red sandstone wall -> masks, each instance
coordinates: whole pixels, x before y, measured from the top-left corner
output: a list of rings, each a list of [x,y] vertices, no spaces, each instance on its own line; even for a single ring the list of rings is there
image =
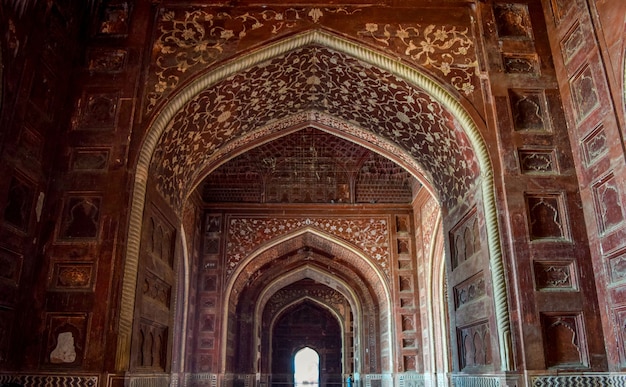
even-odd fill
[[[623,370],[626,363],[626,356],[622,348],[625,341],[622,328],[625,321],[622,265],[626,255],[626,248],[624,235],[626,218],[624,189],[622,182],[625,176],[623,132],[623,66],[624,2],[544,1],[549,35],[563,103],[579,185],[595,278],[610,369]]]
[[[151,62],[151,24],[156,15],[148,2],[140,2],[128,9],[125,2],[107,3],[87,33],[89,42],[85,55],[81,55],[77,24],[79,11],[54,5],[36,8],[31,19],[23,19],[2,6],[3,62],[6,66],[0,142],[2,153],[0,208],[4,211],[0,251],[9,268],[2,276],[0,355],[3,369],[50,370],[58,366],[81,371],[117,370],[130,364],[135,370],[166,370],[168,361],[144,364],[137,336],[128,364],[115,350],[121,272],[115,270],[123,265],[131,172],[148,122],[151,99],[160,104],[166,96],[156,93],[159,78],[154,71],[144,78],[143,70],[156,68]],[[624,5],[619,2],[545,1],[541,10],[535,2],[478,4],[478,59],[488,79],[471,78],[474,90],[463,103],[474,107],[490,129],[483,134],[490,147],[496,173],[503,247],[507,264],[516,364],[519,369],[542,370],[548,367],[583,370],[603,370],[605,363],[602,346],[607,345],[609,367],[621,371],[626,355],[620,351],[626,312],[623,292],[625,245],[623,121],[623,23]],[[480,209],[475,219],[472,208],[457,208],[445,224],[447,249],[453,258],[451,291],[460,293],[474,276],[489,269],[482,232],[474,232],[474,221],[483,222]],[[459,329],[454,334],[456,370],[491,365],[494,359],[469,364],[462,343],[465,337],[495,329],[488,304],[473,321],[472,311],[459,308],[453,313]],[[140,298],[135,333],[168,326],[168,310]],[[51,357],[62,332],[71,332],[81,352],[76,359]],[[160,220],[166,233],[175,232],[178,220],[162,202],[147,212]],[[154,256],[146,249],[139,284],[152,281],[147,274]],[[434,18],[439,21],[467,23],[467,10]],[[385,35],[371,35],[366,44],[384,46]],[[47,195],[40,219],[37,204],[40,191]],[[248,49],[263,40],[258,37],[232,51]],[[75,64],[73,53],[77,53],[78,68],[72,81],[68,70]],[[172,287],[176,280],[171,270],[163,280]],[[148,216],[143,237],[150,241]],[[403,354],[413,357],[416,351],[402,348]],[[394,20],[391,11],[379,23]],[[199,359],[201,364],[216,364],[216,360]],[[400,307],[396,313],[417,313]],[[579,342],[570,346],[573,331]],[[451,81],[431,68],[436,77]],[[398,247],[406,236],[399,232]],[[598,284],[599,304],[594,294]],[[461,94],[463,88],[449,87]]]

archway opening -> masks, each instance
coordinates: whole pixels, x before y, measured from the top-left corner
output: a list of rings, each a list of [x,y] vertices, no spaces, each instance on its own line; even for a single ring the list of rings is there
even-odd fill
[[[320,356],[316,351],[309,347],[305,347],[297,352],[294,358],[294,385],[297,387],[319,387],[320,363]]]
[[[279,386],[292,383],[296,386],[301,387],[315,385],[322,387],[339,386],[342,380],[342,366],[341,362],[342,346],[342,338],[341,327],[335,317],[325,308],[308,300],[305,300],[285,309],[276,319],[271,330],[272,353],[271,357],[272,379],[272,386]],[[301,352],[304,347],[310,349],[303,352],[301,356],[309,355],[309,361],[300,363],[295,362],[295,354]],[[311,351],[318,356],[316,368],[311,362]],[[303,283],[299,286],[292,286],[292,289],[302,288]],[[295,365],[301,365],[303,369],[298,369]],[[303,377],[299,380],[296,375]]]

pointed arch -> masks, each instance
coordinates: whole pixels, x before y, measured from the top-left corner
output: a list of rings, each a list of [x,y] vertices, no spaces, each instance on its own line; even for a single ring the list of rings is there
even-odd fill
[[[248,273],[257,272],[262,265],[290,251],[307,246],[318,247],[329,244],[343,253],[342,259],[351,263],[355,266],[363,266],[367,268],[361,272],[351,272],[356,281],[371,283],[373,289],[372,294],[367,294],[363,284],[358,288],[328,270],[306,263],[275,278],[259,292],[255,306],[254,316],[261,316],[270,298],[281,289],[302,279],[309,278],[325,284],[344,296],[356,316],[363,316],[364,310],[379,309],[378,316],[389,315],[392,311],[393,301],[388,281],[380,270],[362,252],[338,238],[311,227],[307,227],[276,238],[248,256],[233,275],[225,286],[227,297],[239,297],[243,286],[248,283]],[[388,318],[378,322],[383,325],[380,330],[386,337],[380,337],[381,342],[392,343],[395,331],[392,323]],[[223,303],[222,316],[231,316],[239,301],[230,299]],[[363,339],[366,320],[356,322],[354,335],[358,343]],[[394,359],[392,348],[384,348],[389,354],[387,363],[380,365],[387,371],[393,370]],[[222,320],[222,341],[227,340],[229,326],[227,317]],[[221,357],[220,372],[225,372],[226,347],[221,347]],[[259,322],[257,318],[252,332],[259,332],[261,327]],[[259,344],[259,337],[255,336],[255,349]]]
[[[186,103],[203,90],[232,75],[296,48],[314,44],[329,47],[394,75],[420,88],[440,104],[454,117],[469,140],[479,166],[480,176],[479,182],[482,195],[486,224],[494,298],[494,303],[500,349],[500,364],[502,370],[512,370],[512,358],[510,346],[510,322],[504,270],[497,219],[493,171],[486,145],[469,113],[451,93],[423,73],[392,58],[327,32],[314,30],[287,38],[235,59],[202,76],[175,95],[171,99],[154,118],[149,125],[149,130],[140,148],[135,169],[128,225],[128,239],[122,283],[120,316],[119,318],[116,369],[121,370],[128,368],[136,286],[143,211],[148,180],[150,163],[162,133],[176,114]]]

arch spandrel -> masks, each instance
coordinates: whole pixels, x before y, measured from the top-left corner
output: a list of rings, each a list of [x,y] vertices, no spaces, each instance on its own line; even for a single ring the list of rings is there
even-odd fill
[[[394,12],[392,24],[382,15],[387,10],[369,6],[269,6],[263,7],[161,7],[157,11],[153,36],[152,56],[147,83],[147,91],[144,114],[149,115],[157,111],[178,88],[217,64],[256,46],[259,35],[272,39],[284,39],[291,34],[312,29],[335,31],[354,40],[358,45],[384,51],[413,65],[419,67],[433,78],[437,78],[451,90],[471,100],[481,101],[474,24],[474,11],[469,7],[455,7],[448,12],[431,12],[423,7],[406,7],[402,13]]]

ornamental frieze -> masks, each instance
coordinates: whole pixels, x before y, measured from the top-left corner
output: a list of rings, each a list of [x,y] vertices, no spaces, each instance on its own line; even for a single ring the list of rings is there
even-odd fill
[[[328,288],[324,289],[281,289],[272,296],[268,302],[266,309],[269,316],[276,316],[281,309],[299,299],[304,297],[308,297],[317,300],[336,311],[342,316],[345,316],[346,312],[345,304],[348,302],[343,295],[334,289]]]
[[[158,11],[153,40],[152,56],[146,93],[145,113],[149,115],[164,98],[187,80],[211,66],[247,49],[253,48],[260,42],[313,28],[330,28],[362,41],[428,70],[464,95],[469,96],[474,92],[478,81],[477,73],[478,69],[474,40],[468,27],[451,24],[461,22],[456,20],[449,25],[429,23],[415,23],[409,15],[405,15],[407,22],[397,24],[366,22],[381,17],[376,9],[369,7],[298,7],[269,9],[265,8],[207,8],[197,9],[190,8],[162,8]]]
[[[275,218],[233,217],[228,220],[226,273],[229,278],[243,261],[264,244],[274,239],[305,228],[315,229],[355,245],[389,278],[390,271],[389,225],[386,217],[357,218],[349,218],[287,217]]]

